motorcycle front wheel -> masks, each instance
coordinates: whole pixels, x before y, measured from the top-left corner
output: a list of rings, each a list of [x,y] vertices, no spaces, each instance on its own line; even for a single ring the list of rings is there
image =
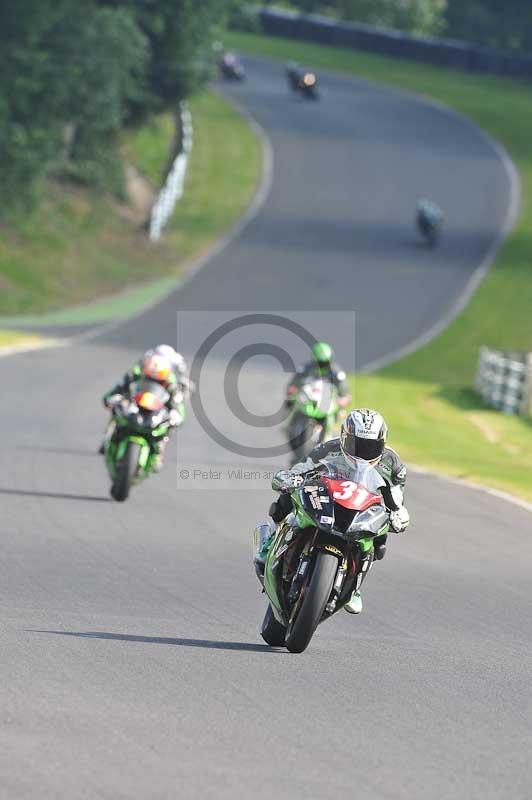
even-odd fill
[[[111,488],[111,496],[118,502],[124,502],[128,497],[131,486],[138,469],[139,459],[141,448],[139,444],[134,442],[130,442],[127,447],[123,460],[118,468],[116,477]]]
[[[306,649],[320,621],[330,596],[338,568],[338,557],[320,550],[315,557],[313,568],[308,582],[301,590],[304,594],[288,627],[285,640],[285,645],[290,652],[301,653]]]
[[[261,628],[261,635],[265,642],[272,647],[283,647],[285,644],[286,629],[275,617],[272,610],[271,604],[269,604]]]

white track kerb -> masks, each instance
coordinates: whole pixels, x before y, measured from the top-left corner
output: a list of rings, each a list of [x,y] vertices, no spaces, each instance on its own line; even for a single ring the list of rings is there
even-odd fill
[[[175,159],[166,179],[165,183],[151,211],[149,227],[149,237],[151,241],[159,240],[163,228],[171,216],[177,203],[183,195],[186,173],[187,173],[189,157],[193,146],[193,130],[191,114],[186,103],[182,102],[180,106],[180,112],[182,136],[181,150]]]

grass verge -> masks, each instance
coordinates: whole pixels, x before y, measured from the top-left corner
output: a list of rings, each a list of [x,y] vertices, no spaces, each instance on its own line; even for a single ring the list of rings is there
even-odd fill
[[[124,138],[122,151],[126,160],[135,164],[144,177],[156,188],[162,185],[165,171],[169,161],[171,147],[174,135],[174,122],[172,114],[167,113],[157,116],[138,129],[128,132]]]
[[[519,169],[523,192],[523,209],[516,228],[498,254],[496,263],[464,311],[443,334],[413,354],[371,376],[358,376],[352,381],[356,404],[380,407],[386,414],[395,444],[406,459],[440,472],[492,486],[532,501],[532,420],[508,417],[485,407],[471,390],[479,347],[484,344],[500,348],[532,351],[532,223],[528,212],[532,195],[532,105],[530,101],[530,84],[504,78],[480,76],[338,48],[258,35],[229,32],[224,40],[227,45],[241,51],[285,60],[294,59],[313,67],[332,69],[430,96],[467,115],[505,146]]]
[[[50,179],[42,205],[29,218],[12,221],[0,228],[0,315],[5,319],[17,315],[34,315],[91,302],[91,309],[83,307],[61,312],[61,322],[77,323],[88,314],[93,319],[118,313],[117,305],[106,298],[130,285],[147,284],[178,276],[183,264],[209,247],[241,214],[251,201],[260,175],[261,159],[260,143],[240,115],[216,94],[207,91],[193,98],[190,104],[195,131],[195,141],[187,176],[186,191],[160,243],[150,243],[132,209],[68,183]],[[166,165],[173,128],[170,115],[164,115],[148,127],[127,135],[124,144],[126,156],[155,183]],[[129,313],[133,301],[140,308],[144,303],[141,288],[126,300]],[[95,309],[92,301],[105,297],[104,308]],[[123,311],[125,294],[117,301]],[[147,288],[148,299],[153,299],[151,288]]]

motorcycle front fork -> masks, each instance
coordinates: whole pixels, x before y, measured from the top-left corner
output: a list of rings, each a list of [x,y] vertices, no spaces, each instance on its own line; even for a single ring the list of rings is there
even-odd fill
[[[337,573],[330,599],[326,607],[326,611],[331,614],[335,611],[339,596],[340,596],[345,578],[347,573],[347,562],[345,558]],[[358,570],[353,591],[358,592],[371,567],[373,560],[373,548],[370,551],[360,554],[358,560]]]

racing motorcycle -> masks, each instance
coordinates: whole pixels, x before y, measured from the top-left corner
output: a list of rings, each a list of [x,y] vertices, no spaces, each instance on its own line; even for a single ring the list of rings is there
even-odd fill
[[[307,382],[299,387],[289,387],[289,396],[293,401],[293,406],[288,421],[288,438],[293,455],[292,464],[302,461],[315,446],[331,437],[331,432],[339,413],[338,395],[337,388],[330,381],[319,378]]]
[[[166,404],[169,398],[168,392],[157,382],[145,380],[132,385],[130,398],[124,398],[112,407],[114,430],[113,435],[105,442],[104,451],[106,464],[112,483],[110,493],[114,500],[121,502],[128,498],[131,486],[145,478],[152,472],[157,456],[154,445],[168,436],[170,428],[169,413]]]
[[[418,202],[416,217],[416,223],[419,232],[426,240],[430,248],[434,248],[440,239],[443,221],[443,213],[440,208],[430,201],[426,200],[422,200]]]
[[[286,75],[290,89],[295,92],[299,92],[304,96],[310,99],[317,99],[317,78],[316,74],[310,71],[302,71],[300,67],[295,62],[291,62],[286,69]]]
[[[244,67],[239,58],[235,53],[227,52],[219,59],[218,64],[220,75],[227,80],[240,81],[244,81],[246,77],[246,73]]]
[[[379,489],[384,482],[371,465],[362,466],[347,480],[334,468],[324,463],[316,470],[301,477],[301,485],[291,491],[294,510],[277,528],[265,562],[263,587],[270,602],[261,629],[261,636],[269,646],[286,647],[290,652],[301,653],[307,648],[318,625],[339,611],[359,588],[372,563],[374,549],[373,540],[389,531],[389,515]],[[262,528],[269,527],[266,523],[255,528],[255,547],[266,533]]]

